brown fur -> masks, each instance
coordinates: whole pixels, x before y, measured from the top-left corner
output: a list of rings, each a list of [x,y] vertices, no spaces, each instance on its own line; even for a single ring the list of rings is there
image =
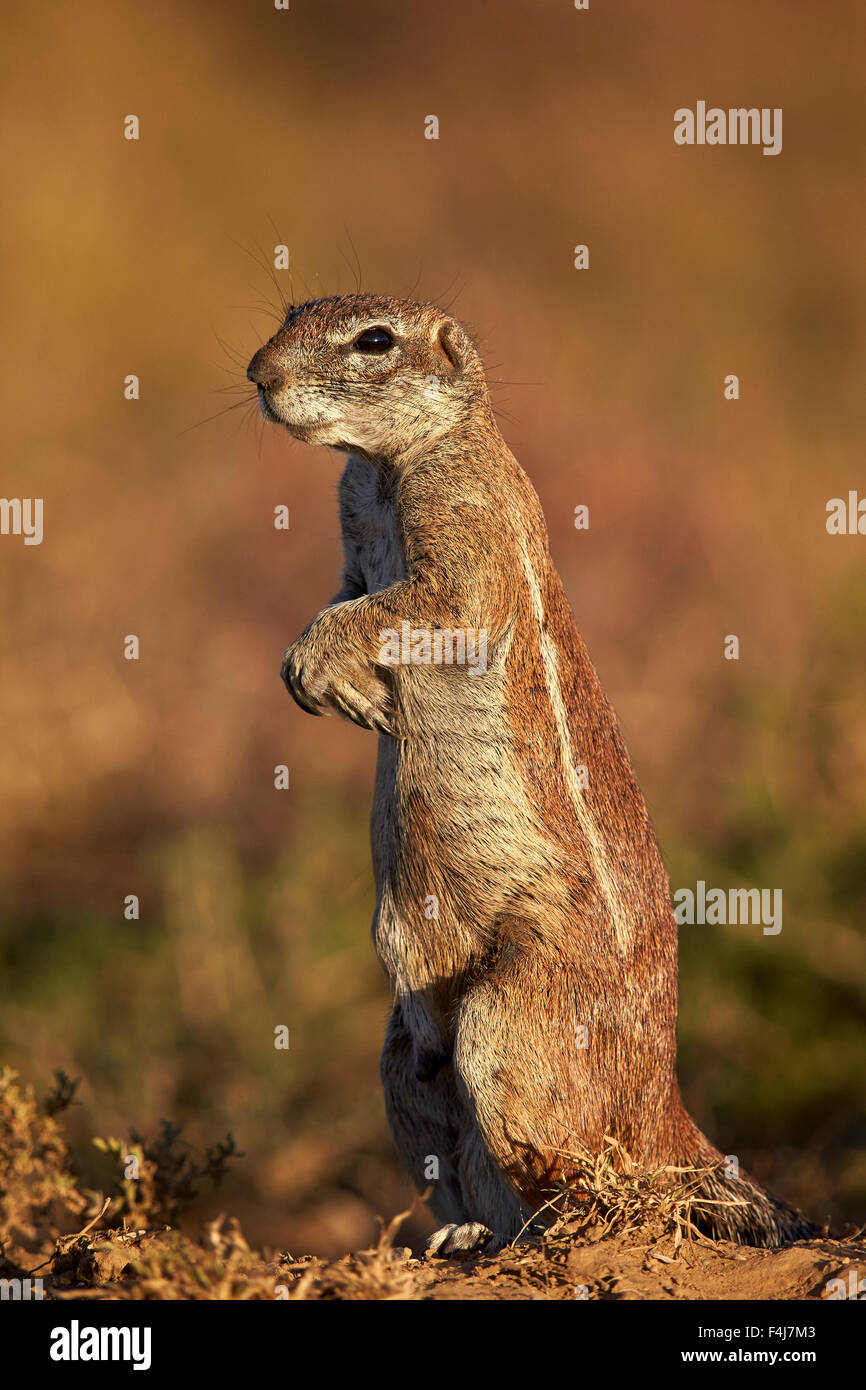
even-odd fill
[[[296,701],[312,714],[334,710],[381,735],[371,833],[378,893],[373,940],[396,994],[381,1066],[391,1130],[416,1183],[425,1188],[431,1158],[440,1165],[431,1203],[444,1225],[431,1244],[444,1251],[512,1238],[570,1171],[563,1153],[613,1137],[644,1165],[719,1165],[722,1158],[686,1115],[676,1082],[677,936],[666,872],[617,724],[580,637],[552,560],[539,499],[496,428],[478,353],[464,329],[435,306],[357,294],[296,307],[250,365],[264,414],[304,441],[331,445],[349,454],[339,493],[345,564],[341,590],[285,654],[283,675]],[[810,1233],[809,1223],[747,1178],[726,1179],[719,1168],[706,1183],[704,1196],[741,1205],[707,1205],[703,1223],[718,1234],[769,1246]],[[382,633],[407,621],[415,628],[486,629],[489,667],[482,677],[456,665],[386,665],[381,658]],[[395,346],[378,357],[357,351],[357,335],[369,327],[388,327]],[[580,1025],[588,1028],[589,1047],[577,1046]],[[577,780],[577,765],[588,768],[588,788]]]

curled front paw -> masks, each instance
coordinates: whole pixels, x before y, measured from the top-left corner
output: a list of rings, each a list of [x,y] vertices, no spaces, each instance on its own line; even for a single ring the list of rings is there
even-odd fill
[[[322,715],[326,713],[324,696],[327,688],[327,675],[320,668],[316,670],[310,661],[310,655],[305,646],[304,638],[300,638],[289,646],[284,653],[281,666],[281,677],[289,692],[301,708],[314,715]]]
[[[359,726],[395,736],[391,691],[364,660],[350,653],[337,662],[325,649],[314,628],[296,641],[284,653],[281,671],[282,678],[290,693],[301,708],[314,715],[322,715],[333,709]]]

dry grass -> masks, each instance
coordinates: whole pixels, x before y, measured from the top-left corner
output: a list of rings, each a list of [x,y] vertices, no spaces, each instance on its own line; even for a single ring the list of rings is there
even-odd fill
[[[579,1177],[549,1200],[548,1206],[554,1217],[545,1238],[553,1242],[561,1238],[597,1241],[610,1235],[625,1236],[639,1233],[642,1239],[673,1235],[676,1250],[684,1239],[706,1239],[696,1228],[691,1216],[696,1207],[705,1208],[709,1200],[700,1194],[705,1182],[716,1170],[711,1167],[662,1166],[651,1170],[637,1165],[617,1139],[607,1136],[599,1153],[585,1149],[570,1150],[562,1155],[577,1172]],[[739,1205],[738,1199],[726,1199],[722,1205]]]
[[[44,1252],[58,1234],[84,1212],[88,1203],[68,1165],[68,1151],[59,1125],[54,1117],[63,1107],[58,1105],[56,1093],[40,1108],[32,1086],[20,1085],[15,1072],[5,1067],[0,1073],[0,1267],[5,1275],[15,1276],[31,1264],[33,1255]]]
[[[197,1198],[202,1181],[218,1185],[230,1158],[240,1158],[231,1138],[208,1149],[202,1159],[181,1142],[179,1129],[166,1122],[154,1143],[134,1133],[129,1144],[116,1138],[92,1140],[113,1166],[112,1191],[82,1190],[57,1117],[74,1102],[76,1085],[60,1072],[54,1091],[40,1104],[32,1086],[21,1084],[14,1071],[0,1072],[0,1273],[4,1277],[40,1276],[48,1297],[149,1300],[400,1299],[414,1297],[413,1280],[405,1265],[411,1251],[393,1249],[394,1238],[410,1212],[402,1213],[384,1226],[374,1247],[328,1264],[310,1257],[299,1260],[251,1250],[237,1220],[221,1214],[207,1223],[196,1241],[170,1224]]]
[[[290,1297],[296,1300],[322,1299],[333,1300],[413,1300],[419,1297],[418,1284],[412,1267],[419,1263],[411,1258],[411,1251],[405,1247],[394,1248],[394,1239],[410,1212],[406,1211],[395,1217],[387,1226],[383,1224],[379,1239],[374,1247],[367,1251],[348,1255],[341,1260],[326,1265],[314,1260],[308,1267],[305,1260],[289,1268],[300,1273],[300,1278]]]

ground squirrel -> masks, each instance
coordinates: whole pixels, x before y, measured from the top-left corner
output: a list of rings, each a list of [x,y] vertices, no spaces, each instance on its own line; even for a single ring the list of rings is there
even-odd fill
[[[295,306],[248,367],[265,419],[282,424],[297,439],[348,454],[339,494],[345,563],[340,590],[285,653],[282,676],[298,705],[313,714],[337,711],[380,736],[371,829],[377,896],[372,936],[395,993],[380,1066],[389,1121],[399,1151],[442,1224],[429,1247],[443,1254],[512,1240],[570,1172],[566,1155],[578,1146],[596,1151],[610,1135],[642,1165],[717,1165],[703,1187],[705,1228],[721,1236],[767,1246],[810,1235],[809,1223],[746,1176],[724,1177],[721,1157],[684,1110],[676,1079],[677,935],[666,870],[615,718],[588,657],[551,558],[540,500],[497,429],[479,354],[464,327],[436,306],[358,293]]]

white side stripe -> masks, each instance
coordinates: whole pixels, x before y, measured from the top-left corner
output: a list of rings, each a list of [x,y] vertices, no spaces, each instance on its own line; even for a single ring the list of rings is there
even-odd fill
[[[565,780],[590,852],[590,861],[611,918],[620,952],[625,955],[631,937],[630,923],[609,870],[605,849],[586,803],[576,772],[567,715],[560,682],[557,650],[545,627],[544,610],[539,584],[525,544],[521,539],[521,550],[525,575],[530,591],[538,629],[547,687],[559,737]]]

